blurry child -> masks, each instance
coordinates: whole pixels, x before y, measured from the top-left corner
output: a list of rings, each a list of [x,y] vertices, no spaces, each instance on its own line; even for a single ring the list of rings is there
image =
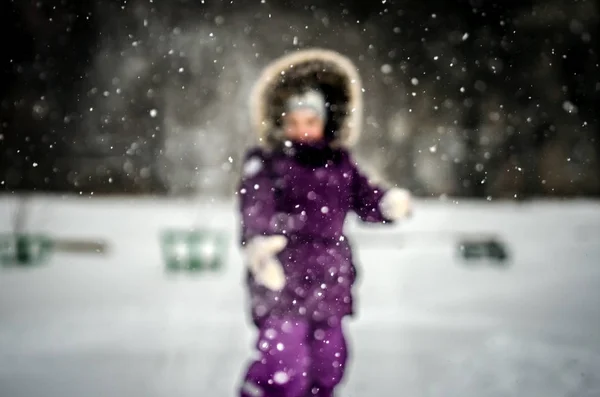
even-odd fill
[[[347,149],[357,138],[362,109],[360,80],[355,67],[349,60],[332,51],[315,49],[296,52],[279,59],[266,68],[253,93],[253,115],[261,145],[250,150],[245,157],[239,189],[243,250],[248,268],[247,281],[250,293],[252,318],[259,331],[257,346],[260,357],[250,365],[241,386],[241,397],[332,397],[334,389],[342,379],[348,355],[342,325],[342,318],[353,313],[352,288],[356,276],[350,247],[342,229],[346,216],[352,210],[365,222],[388,223],[406,216],[410,210],[410,194],[405,190],[393,188],[387,191],[370,183],[357,167]]]

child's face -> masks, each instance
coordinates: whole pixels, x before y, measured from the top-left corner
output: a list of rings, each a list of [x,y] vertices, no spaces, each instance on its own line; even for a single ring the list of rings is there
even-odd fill
[[[309,109],[298,109],[284,116],[283,125],[286,138],[293,141],[302,142],[315,142],[324,138],[324,121],[313,111]]]

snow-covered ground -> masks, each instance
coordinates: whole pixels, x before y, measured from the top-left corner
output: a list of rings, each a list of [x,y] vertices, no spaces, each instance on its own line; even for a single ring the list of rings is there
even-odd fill
[[[418,201],[414,218],[403,225],[386,228],[349,224],[360,263],[360,282],[357,287],[359,316],[347,322],[353,354],[342,396],[479,397],[512,396],[525,397],[600,396],[600,203],[591,201],[515,203]],[[0,397],[208,396],[217,397],[236,396],[235,387],[253,348],[253,332],[246,319],[241,260],[236,245],[237,222],[233,202],[177,201],[119,198],[67,198],[34,196],[27,224],[28,230],[70,237],[98,237],[110,241],[110,250],[106,256],[56,254],[47,266],[29,269],[0,269]],[[221,229],[231,234],[227,265],[222,273],[191,275],[168,274],[163,270],[157,233],[165,227],[201,225]],[[456,233],[461,232],[498,232],[509,245],[513,259],[505,269],[484,264],[466,266],[456,255]],[[4,197],[0,199],[0,232],[9,231],[16,199]]]

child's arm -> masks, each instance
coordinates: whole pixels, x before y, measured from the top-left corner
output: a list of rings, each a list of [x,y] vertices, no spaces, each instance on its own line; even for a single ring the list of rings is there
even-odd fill
[[[237,193],[239,196],[239,208],[241,216],[241,242],[243,246],[251,239],[258,236],[266,236],[274,234],[271,225],[272,218],[275,213],[275,206],[274,183],[268,169],[268,160],[263,152],[259,149],[253,149],[248,151],[245,155],[239,187]]]
[[[390,223],[405,217],[410,214],[410,195],[407,190],[395,188],[388,189],[372,184],[364,174],[360,170],[354,161],[350,159],[353,171],[352,180],[352,200],[351,205],[352,209],[359,217],[363,222],[376,223]]]
[[[255,149],[248,152],[245,157],[238,191],[241,217],[241,245],[250,271],[257,282],[274,291],[281,290],[285,284],[285,275],[281,264],[275,256],[283,250],[287,243],[287,239],[282,235],[276,235],[272,222],[272,218],[275,213],[275,195],[274,182],[269,170],[269,161],[261,150]]]

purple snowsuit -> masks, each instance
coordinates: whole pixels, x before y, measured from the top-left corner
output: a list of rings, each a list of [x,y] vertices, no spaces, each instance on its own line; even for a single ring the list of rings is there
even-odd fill
[[[370,185],[366,177],[361,174],[346,148],[355,140],[361,123],[362,89],[356,67],[347,58],[328,50],[312,49],[292,52],[267,66],[261,76],[251,97],[252,116],[262,147],[249,150],[246,154],[238,193],[240,201],[242,246],[256,236],[283,235],[288,239],[287,246],[278,255],[286,277],[286,285],[281,292],[273,292],[256,283],[249,271],[247,277],[252,318],[259,330],[257,346],[261,358],[251,363],[243,381],[240,392],[242,397],[331,397],[335,386],[342,380],[347,358],[347,347],[342,328],[342,318],[353,313],[352,287],[356,278],[351,248],[342,230],[348,212],[354,212],[365,222],[387,222],[378,206],[384,192],[380,188]],[[282,105],[292,91],[317,85],[324,93],[329,104],[324,142],[319,145],[295,145],[288,147],[282,143],[281,126]]]
[[[349,212],[354,211],[365,222],[385,222],[378,205],[383,193],[363,176],[346,150],[320,150],[312,148],[298,148],[295,154],[293,150],[266,153],[258,148],[248,152],[245,163],[252,169],[251,173],[243,177],[239,191],[242,217],[242,244],[257,235],[287,235],[288,244],[278,257],[284,268],[287,284],[281,292],[273,292],[254,282],[250,273],[247,280],[250,291],[252,318],[261,331],[257,347],[263,354],[263,359],[252,364],[247,377],[245,396],[252,396],[253,387],[261,387],[265,396],[303,397],[311,395],[330,396],[335,385],[341,381],[347,356],[346,346],[340,320],[353,312],[352,289],[356,275],[351,248],[343,232],[344,221]],[[319,153],[328,157],[318,164]]]

